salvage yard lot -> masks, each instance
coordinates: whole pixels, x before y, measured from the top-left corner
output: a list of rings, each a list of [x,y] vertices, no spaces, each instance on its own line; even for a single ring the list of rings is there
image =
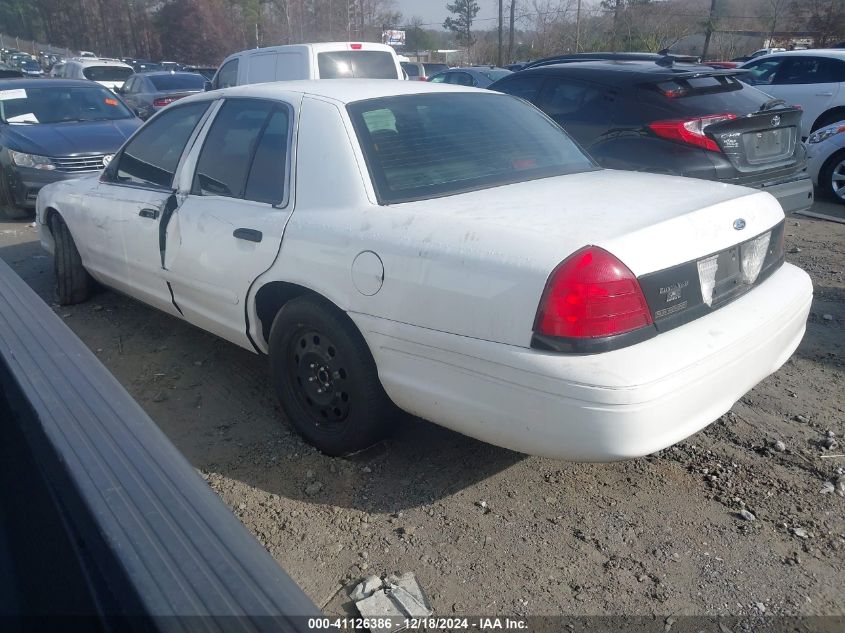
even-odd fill
[[[105,290],[84,305],[53,308],[115,375],[226,502],[316,603],[330,614],[343,613],[347,585],[368,574],[413,571],[429,595],[437,615],[678,614],[845,614],[841,596],[845,558],[845,498],[830,489],[845,468],[845,356],[845,225],[797,216],[787,219],[787,259],[812,275],[816,293],[805,339],[792,359],[704,432],[648,458],[607,465],[574,464],[527,456],[496,448],[418,420],[399,418],[393,439],[351,459],[329,459],[308,446],[285,424],[267,377],[265,360],[139,303]],[[1,222],[0,255],[51,305],[53,264],[37,245],[35,229],[23,222]],[[845,207],[818,202],[813,211],[845,217]]]

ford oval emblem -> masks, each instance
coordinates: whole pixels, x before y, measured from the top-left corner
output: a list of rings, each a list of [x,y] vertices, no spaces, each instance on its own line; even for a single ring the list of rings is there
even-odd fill
[[[781,117],[778,115],[776,115],[772,118],[771,123],[773,127],[777,127],[779,126],[781,122]]]
[[[746,226],[746,222],[743,218],[739,218],[733,221],[733,228],[736,230],[743,230]]]

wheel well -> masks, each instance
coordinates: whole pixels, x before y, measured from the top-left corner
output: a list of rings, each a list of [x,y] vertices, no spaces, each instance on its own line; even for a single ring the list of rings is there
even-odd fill
[[[289,282],[275,281],[263,285],[257,292],[255,298],[256,314],[261,324],[262,332],[265,341],[269,341],[271,328],[275,317],[286,303],[301,296],[310,295],[322,298],[330,303],[334,304],[323,296],[303,286]]]
[[[51,220],[54,215],[60,215],[58,211],[51,207],[47,207],[45,211],[44,221],[47,226],[49,231],[52,233],[52,228],[50,224]]]
[[[838,107],[834,107],[824,112],[815,120],[811,129],[811,132],[815,131],[823,126],[821,122],[827,121],[828,122],[823,124],[826,125],[837,122],[839,120],[845,120],[845,107],[840,106]],[[834,114],[842,118],[838,119],[832,117],[829,122],[827,118]]]

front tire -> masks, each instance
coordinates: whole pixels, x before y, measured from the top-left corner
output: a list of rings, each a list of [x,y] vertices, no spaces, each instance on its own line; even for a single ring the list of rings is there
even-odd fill
[[[55,242],[54,257],[54,268],[56,284],[56,300],[61,305],[69,305],[83,302],[91,296],[94,282],[83,266],[78,250],[65,222],[57,213],[50,218],[50,228]]]
[[[845,150],[840,150],[829,157],[822,167],[819,173],[819,185],[833,200],[841,204],[845,204]]]
[[[288,420],[305,439],[325,454],[339,456],[362,450],[384,438],[397,411],[380,383],[375,362],[361,334],[347,316],[325,300],[310,295],[290,300],[278,313],[272,326],[269,340],[271,377]]]

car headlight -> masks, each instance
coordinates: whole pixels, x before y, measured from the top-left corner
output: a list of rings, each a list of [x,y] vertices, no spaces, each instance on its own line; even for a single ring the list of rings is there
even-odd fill
[[[807,143],[814,144],[824,141],[833,136],[840,133],[845,132],[845,125],[838,126],[831,126],[815,132],[808,137]]]
[[[48,157],[18,152],[10,150],[11,157],[14,164],[21,167],[25,167],[43,170],[54,170],[56,167]]]

